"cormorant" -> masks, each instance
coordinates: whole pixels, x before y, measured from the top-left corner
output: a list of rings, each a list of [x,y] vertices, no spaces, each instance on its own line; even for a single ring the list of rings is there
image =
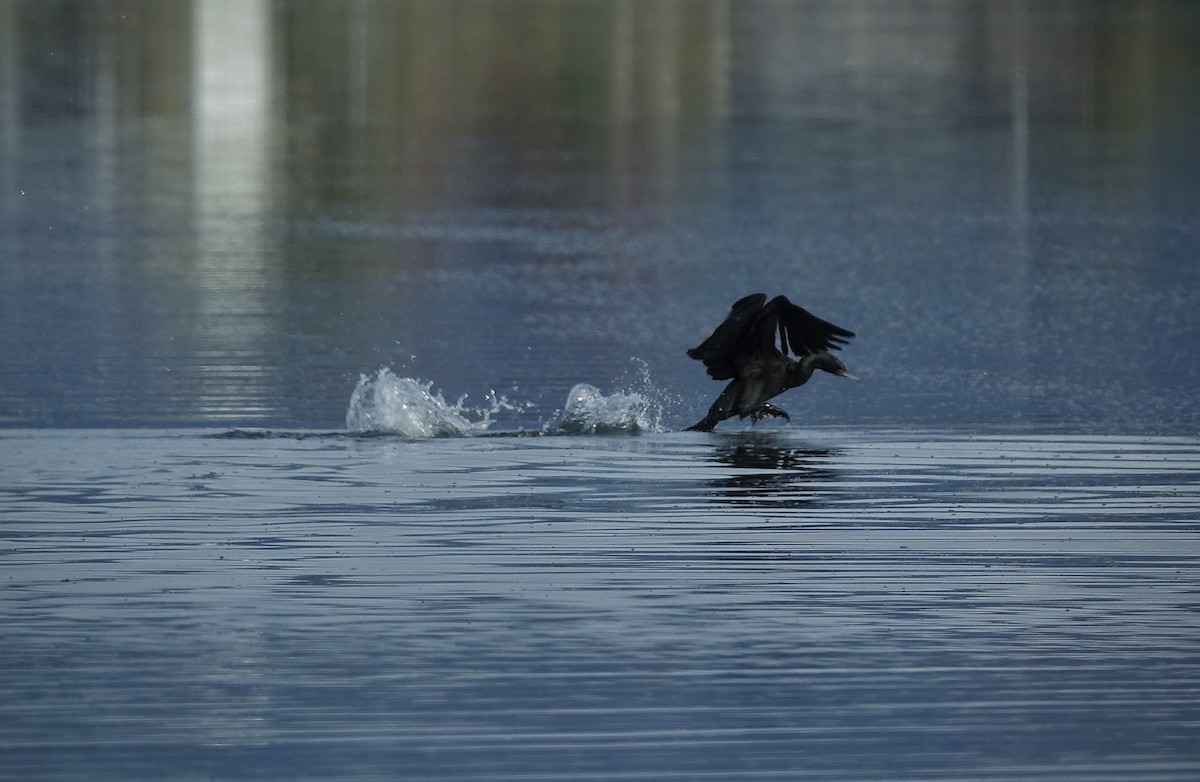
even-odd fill
[[[789,419],[788,413],[766,402],[789,389],[805,384],[816,369],[858,381],[829,350],[839,349],[856,334],[815,316],[781,295],[768,302],[765,294],[756,292],[735,302],[729,315],[703,343],[687,352],[690,357],[703,361],[710,376],[717,380],[732,379],[702,420],[691,426],[689,430],[710,431],[721,421],[736,415],[756,422],[769,415]],[[789,358],[789,351],[800,360]]]

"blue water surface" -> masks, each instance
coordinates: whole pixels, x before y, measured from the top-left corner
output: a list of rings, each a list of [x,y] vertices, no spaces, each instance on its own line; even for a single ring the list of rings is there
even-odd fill
[[[1193,780],[1200,777],[1200,394],[1200,13],[1192,2],[571,2],[16,1],[0,3],[0,779],[432,779]],[[743,294],[782,294],[858,335],[841,354],[861,384],[824,376],[776,400],[793,421],[724,422],[713,435],[679,431],[700,418],[721,389],[687,354]]]

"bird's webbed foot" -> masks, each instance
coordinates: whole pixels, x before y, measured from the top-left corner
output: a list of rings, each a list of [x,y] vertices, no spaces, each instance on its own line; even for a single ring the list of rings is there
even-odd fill
[[[790,416],[783,410],[768,403],[763,403],[748,414],[753,424],[756,423],[766,417],[780,417],[790,422]]]

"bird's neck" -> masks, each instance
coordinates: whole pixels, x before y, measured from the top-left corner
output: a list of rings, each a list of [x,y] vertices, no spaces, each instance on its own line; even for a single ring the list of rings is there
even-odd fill
[[[790,376],[791,386],[793,387],[801,385],[807,382],[811,377],[816,368],[820,354],[812,354],[802,357],[800,361],[794,362],[791,368]]]
[[[836,359],[828,353],[820,352],[804,356],[799,362],[795,362],[792,371],[792,381],[794,385],[799,385],[808,381],[817,368],[835,374],[839,374],[845,370]]]

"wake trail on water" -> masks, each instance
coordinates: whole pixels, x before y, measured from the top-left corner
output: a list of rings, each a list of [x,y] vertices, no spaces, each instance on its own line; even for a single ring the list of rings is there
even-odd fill
[[[490,392],[483,407],[467,406],[465,395],[449,403],[431,381],[398,376],[385,366],[373,375],[362,375],[351,396],[346,416],[346,428],[352,434],[390,434],[413,438],[468,437],[488,433],[497,416],[505,412],[522,410],[522,406]],[[663,405],[654,399],[646,367],[642,364],[642,391],[616,391],[608,395],[588,383],[577,383],[569,392],[563,406],[536,434],[630,434],[665,431],[662,425]]]

